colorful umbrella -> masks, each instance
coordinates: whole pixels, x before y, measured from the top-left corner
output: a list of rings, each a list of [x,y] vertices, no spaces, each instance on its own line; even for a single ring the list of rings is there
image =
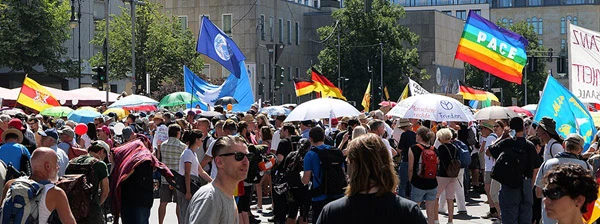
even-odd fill
[[[78,123],[84,123],[93,122],[94,118],[100,117],[102,115],[98,112],[86,110],[74,110],[67,116],[69,120],[71,120]]]
[[[158,105],[160,107],[170,107],[184,105],[192,103],[197,103],[201,102],[198,98],[187,92],[174,92],[163,97]]]
[[[386,106],[393,107],[397,105],[397,103],[392,101],[382,101],[383,102],[379,103],[379,106],[386,107]]]
[[[146,96],[138,95],[133,94],[118,100],[109,106],[109,108],[122,108],[127,110],[146,111],[152,111],[156,110],[156,106],[160,103],[159,102]]]
[[[128,114],[129,116],[129,111],[121,108],[109,108],[101,114],[106,115],[107,115],[112,112],[114,112],[117,116],[119,120],[124,119]]]
[[[83,106],[85,107],[80,107],[76,109],[79,110],[86,110],[93,111],[97,112],[97,109],[93,107],[87,106]]]
[[[66,116],[74,110],[70,108],[63,106],[56,106],[58,107],[53,107],[45,109],[40,112],[41,115],[51,116],[57,118]]]
[[[522,108],[517,106],[509,106],[511,107],[507,107],[517,113],[522,113],[530,117],[533,117],[533,113],[528,110]]]

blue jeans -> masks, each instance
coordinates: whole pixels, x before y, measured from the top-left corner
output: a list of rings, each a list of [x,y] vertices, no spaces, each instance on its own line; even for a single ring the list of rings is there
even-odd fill
[[[520,224],[531,223],[532,217],[533,196],[532,191],[532,181],[529,177],[528,179],[524,180],[521,188],[512,188],[502,184],[499,194],[499,204],[501,209],[502,221],[503,224]]]
[[[409,183],[408,174],[408,162],[401,162],[399,167],[398,169],[398,173],[400,181],[398,188],[398,195],[405,198],[409,198],[410,194],[411,186]]]
[[[121,209],[121,220],[123,224],[149,224],[149,219],[150,215],[151,207],[135,207],[123,206]]]

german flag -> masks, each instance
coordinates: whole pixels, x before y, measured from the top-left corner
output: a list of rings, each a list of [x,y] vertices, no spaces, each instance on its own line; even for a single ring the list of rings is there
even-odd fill
[[[16,101],[21,104],[37,111],[41,111],[47,108],[56,106],[60,106],[60,104],[52,94],[43,86],[39,84],[32,79],[25,77],[20,93]]]
[[[332,83],[324,76],[321,74],[313,67],[312,69],[311,67],[312,75],[312,80],[315,86],[315,87],[314,91],[319,92],[321,92],[323,98],[324,97],[329,96],[345,100],[348,100],[342,95],[342,91],[338,88]]]
[[[486,91],[475,89],[467,85],[461,81],[459,81],[459,94],[463,96],[463,99],[467,100],[471,100],[486,101],[488,98],[486,92]]]
[[[313,81],[304,79],[294,78],[294,82],[296,94],[298,97],[304,95],[309,94],[314,91],[315,87],[315,86]]]

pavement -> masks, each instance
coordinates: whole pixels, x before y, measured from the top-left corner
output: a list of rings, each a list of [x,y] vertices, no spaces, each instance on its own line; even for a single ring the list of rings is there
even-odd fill
[[[480,217],[487,215],[486,214],[489,210],[489,206],[483,202],[486,200],[485,195],[472,192],[470,192],[471,200],[467,200],[467,207],[468,215],[455,215],[453,222],[455,224],[488,224],[495,223],[490,219],[484,219]],[[273,216],[271,210],[266,210],[266,208],[271,206],[269,198],[264,198],[263,213],[259,213],[255,210],[252,210],[253,214],[258,215],[262,223],[269,223],[267,220]],[[177,220],[174,202],[167,205],[167,211],[165,219],[163,223],[166,224],[176,224]],[[150,219],[150,224],[158,224],[158,211],[159,199],[155,199],[151,212]],[[447,223],[447,215],[443,214],[439,214],[439,223],[443,224]],[[422,209],[423,214],[426,214],[424,209]],[[256,201],[253,201],[252,205],[255,205]],[[455,205],[455,213],[458,211]]]

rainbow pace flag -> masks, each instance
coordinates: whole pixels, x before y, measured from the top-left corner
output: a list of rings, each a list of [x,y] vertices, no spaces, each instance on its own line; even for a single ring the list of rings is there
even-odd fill
[[[456,52],[455,59],[459,59],[491,74],[510,82],[522,84],[522,72],[527,60],[526,48],[528,41],[522,36],[509,30],[499,27],[490,21],[480,16],[472,11],[470,11],[460,40]]]

